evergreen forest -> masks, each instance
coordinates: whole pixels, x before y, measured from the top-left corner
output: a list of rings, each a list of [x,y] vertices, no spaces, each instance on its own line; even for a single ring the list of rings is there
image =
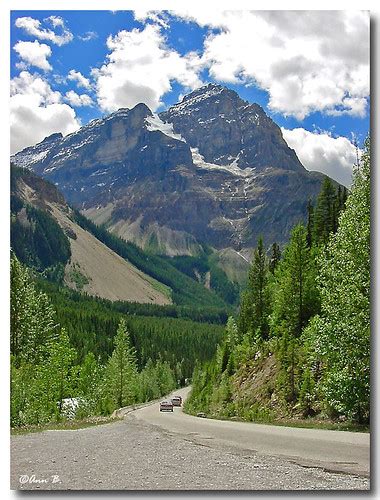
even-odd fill
[[[73,212],[75,221],[124,259],[171,289],[173,304],[164,306],[123,302],[113,302],[68,289],[63,282],[64,269],[71,256],[69,237],[43,208],[32,206],[12,192],[11,203],[11,427],[23,427],[68,419],[110,415],[118,408],[156,399],[192,381],[192,390],[184,409],[193,415],[201,412],[211,417],[232,418],[260,422],[323,420],[369,425],[370,416],[370,140],[359,164],[355,168],[353,185],[349,192],[325,177],[319,197],[308,204],[305,224],[301,222],[292,229],[289,241],[283,249],[275,242],[265,249],[262,237],[258,240],[244,290],[229,280],[206,245],[198,256],[167,257],[153,254],[112,234],[103,226],[97,226],[77,211]],[[21,169],[12,169],[13,182],[26,173]]]
[[[294,226],[288,244],[281,250],[275,242],[267,253],[261,240],[258,241],[249,273],[246,289],[242,292],[238,314],[229,317],[223,338],[212,360],[196,367],[191,395],[186,404],[186,409],[191,413],[205,412],[209,417],[230,418],[261,422],[293,422],[297,420],[349,422],[364,426],[369,424],[370,416],[370,161],[370,145],[367,139],[366,149],[354,171],[354,181],[349,193],[340,187],[336,188],[326,176],[316,203],[309,203],[307,223]]]

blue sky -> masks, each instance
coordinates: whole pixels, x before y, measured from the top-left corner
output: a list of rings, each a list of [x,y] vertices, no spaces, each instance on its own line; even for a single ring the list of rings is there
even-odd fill
[[[10,12],[11,38],[11,138],[12,153],[35,143],[54,132],[71,133],[94,118],[105,115],[121,107],[131,107],[142,100],[154,111],[160,111],[180,100],[184,94],[208,82],[216,82],[228,86],[249,102],[257,102],[283,130],[284,138],[297,153],[307,169],[322,171],[348,186],[356,153],[352,141],[355,136],[361,147],[369,129],[369,18],[367,13],[358,11],[317,11],[296,13],[289,11],[215,11],[211,14],[199,11],[45,11],[18,11]]]

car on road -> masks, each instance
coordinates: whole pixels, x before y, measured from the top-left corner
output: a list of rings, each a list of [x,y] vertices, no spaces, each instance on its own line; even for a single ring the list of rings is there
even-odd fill
[[[178,396],[175,396],[171,399],[173,406],[179,406],[179,408],[182,404],[182,397],[177,395]]]
[[[173,412],[173,405],[172,401],[165,400],[165,401],[160,402],[160,411],[169,411]]]

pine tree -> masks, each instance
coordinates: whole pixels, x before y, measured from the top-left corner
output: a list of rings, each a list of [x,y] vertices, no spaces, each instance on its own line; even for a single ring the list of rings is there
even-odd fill
[[[317,290],[313,283],[313,260],[311,251],[308,247],[307,242],[307,232],[304,226],[300,224],[292,230],[290,242],[286,247],[277,274],[276,272],[277,284],[275,293],[274,312],[275,324],[284,323],[289,332],[292,337],[300,337],[303,328],[311,316],[315,314]]]
[[[225,332],[224,340],[221,346],[218,346],[217,357],[217,365],[220,373],[222,373],[229,367],[231,374],[234,370],[235,366],[234,354],[234,350],[236,346],[240,340],[238,328],[236,322],[232,316],[228,318],[226,327]]]
[[[321,191],[318,196],[316,205],[313,216],[314,220],[313,227],[313,239],[316,244],[326,244],[328,240],[330,233],[335,231],[337,226],[337,198],[336,191],[329,177],[325,176],[322,186]]]
[[[313,237],[314,217],[314,207],[310,199],[308,200],[307,211],[307,244],[309,248],[311,248],[313,241]]]
[[[281,257],[281,253],[279,245],[275,242],[272,245],[271,249],[271,253],[270,255],[268,268],[271,273],[274,274],[276,268],[280,261]]]
[[[114,341],[114,350],[108,364],[106,371],[106,375],[107,391],[110,393],[115,405],[119,408],[135,402],[136,396],[136,382],[137,370],[136,351],[131,345],[129,333],[127,329],[126,322],[123,317],[120,321]]]
[[[39,292],[36,290],[27,268],[22,265],[13,254],[11,260],[11,340],[10,345],[15,364],[18,365],[22,362],[27,362],[37,364],[46,356],[46,346],[48,342],[58,337],[57,325],[55,319],[55,312],[46,294]]]
[[[268,322],[269,302],[268,291],[267,287],[268,283],[268,266],[262,239],[261,236],[258,241],[258,245],[254,253],[253,262],[249,272],[247,289],[243,294],[241,308],[238,321],[238,326],[241,336],[249,331],[255,340],[268,338],[269,328]]]

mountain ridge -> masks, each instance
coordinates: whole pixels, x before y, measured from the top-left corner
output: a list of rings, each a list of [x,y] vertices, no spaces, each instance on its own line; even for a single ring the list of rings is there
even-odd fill
[[[56,184],[72,204],[95,222],[105,224],[110,231],[145,248],[167,255],[197,255],[205,243],[218,252],[228,249],[249,259],[260,234],[268,246],[274,241],[286,243],[292,225],[306,218],[307,201],[317,196],[324,176],[318,173],[309,172],[303,167],[294,151],[287,146],[280,129],[264,112],[258,104],[250,104],[240,98],[237,93],[225,87],[209,84],[185,96],[181,102],[158,114],[152,112],[143,102],[131,109],[123,108],[102,119],[93,120],[78,131],[62,138],[54,134],[40,143],[14,155],[11,160],[18,166],[27,166]]]

